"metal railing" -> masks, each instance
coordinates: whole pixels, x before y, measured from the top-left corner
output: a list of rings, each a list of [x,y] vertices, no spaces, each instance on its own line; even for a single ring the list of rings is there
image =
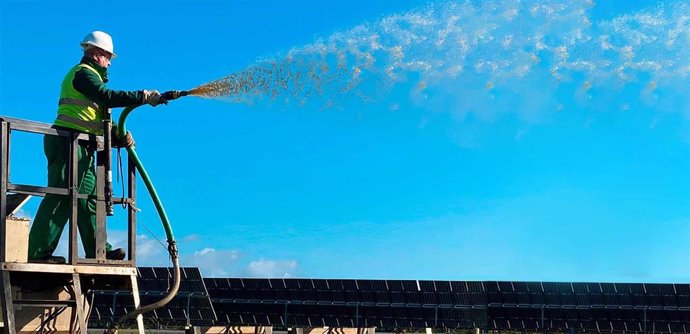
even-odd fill
[[[49,124],[7,117],[0,115],[0,262],[5,262],[7,233],[7,210],[6,206],[8,193],[25,194],[42,197],[49,194],[69,197],[71,213],[69,217],[69,235],[68,256],[67,263],[72,265],[85,264],[113,264],[135,266],[136,262],[136,210],[134,206],[136,197],[136,170],[134,164],[128,158],[127,167],[127,197],[116,197],[112,199],[115,204],[127,204],[128,223],[127,260],[106,260],[106,199],[105,195],[106,177],[106,162],[110,152],[103,149],[103,137],[68,130],[61,128],[56,128]],[[10,159],[12,135],[15,131],[63,137],[69,143],[67,155],[67,187],[63,188],[22,184],[15,184],[10,181]],[[78,149],[80,144],[87,144],[96,147],[96,222],[95,243],[96,247],[95,258],[79,258],[77,237],[78,229],[78,211],[79,199],[91,199],[91,195],[79,194],[78,155]]]

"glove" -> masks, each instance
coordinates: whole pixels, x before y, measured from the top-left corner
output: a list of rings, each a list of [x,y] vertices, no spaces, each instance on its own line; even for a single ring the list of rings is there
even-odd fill
[[[112,142],[112,144],[111,142],[112,147],[116,148],[125,147],[123,148],[134,146],[135,144],[133,137],[129,131],[128,130],[124,138],[120,138],[119,133],[117,126],[112,126],[111,134]]]
[[[143,93],[144,97],[143,102],[144,104],[148,104],[155,107],[156,106],[160,104],[166,104],[169,102],[156,90],[143,90]]]

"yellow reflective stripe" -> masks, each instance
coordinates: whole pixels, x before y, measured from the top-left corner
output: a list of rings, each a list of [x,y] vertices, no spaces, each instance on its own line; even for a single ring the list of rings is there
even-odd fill
[[[59,101],[59,105],[74,105],[84,107],[90,107],[99,111],[101,109],[99,105],[93,101],[80,99],[72,98],[60,98]]]
[[[98,75],[100,80],[103,81],[103,79],[101,75],[96,69],[91,66],[87,64],[81,63],[83,64],[79,64],[79,66],[86,68],[90,70],[96,74]]]
[[[91,131],[97,132],[102,131],[102,123],[97,121],[87,121],[77,118],[64,114],[58,114],[57,119],[58,120],[76,125],[82,127]]]

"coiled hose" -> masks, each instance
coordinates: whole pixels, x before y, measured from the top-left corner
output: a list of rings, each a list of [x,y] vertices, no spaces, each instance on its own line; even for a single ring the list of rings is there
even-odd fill
[[[133,146],[126,148],[130,158],[134,163],[143,180],[150,195],[154,203],[165,230],[168,244],[168,251],[172,260],[174,275],[174,282],[167,295],[162,299],[154,303],[139,307],[118,319],[105,333],[117,333],[117,329],[125,320],[136,317],[142,314],[164,306],[174,298],[180,286],[180,277],[179,256],[177,247],[167,215],[160,199],[150,178],[136,152]],[[123,111],[119,118],[118,125],[118,134],[120,138],[124,138],[127,132],[126,127],[126,120],[128,115],[140,105],[126,107]]]

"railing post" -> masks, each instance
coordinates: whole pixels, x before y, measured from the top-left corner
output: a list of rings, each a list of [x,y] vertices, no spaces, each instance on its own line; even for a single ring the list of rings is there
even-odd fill
[[[128,242],[128,252],[129,260],[132,261],[132,265],[136,267],[136,235],[137,231],[136,224],[136,167],[134,162],[128,155],[128,197],[130,200],[128,207],[128,235],[129,233]]]
[[[71,212],[69,222],[69,241],[68,245],[69,249],[69,264],[76,265],[78,261],[78,244],[77,240],[78,224],[78,205],[79,187],[78,154],[79,144],[78,137],[78,133],[74,132],[69,132],[70,135],[64,138],[68,144],[69,150],[68,155],[69,159],[68,166],[68,188],[70,200]]]
[[[7,211],[6,205],[7,201],[6,199],[9,174],[8,172],[9,166],[9,161],[8,157],[9,151],[9,124],[3,120],[0,124],[0,204],[0,262],[5,262],[6,240],[6,221]]]
[[[108,107],[103,118],[103,131],[104,145],[103,154],[105,170],[105,175],[106,177],[104,185],[105,207],[107,217],[108,216],[113,216],[114,214],[113,194],[112,173],[112,140],[111,136],[112,120],[111,118],[112,114],[112,110]]]
[[[106,213],[105,190],[105,176],[106,178],[105,156],[106,152],[102,151],[97,152],[96,177],[96,194],[97,198],[96,213],[95,249],[96,261],[101,262],[105,260],[106,250],[105,245],[107,237],[106,234]]]

